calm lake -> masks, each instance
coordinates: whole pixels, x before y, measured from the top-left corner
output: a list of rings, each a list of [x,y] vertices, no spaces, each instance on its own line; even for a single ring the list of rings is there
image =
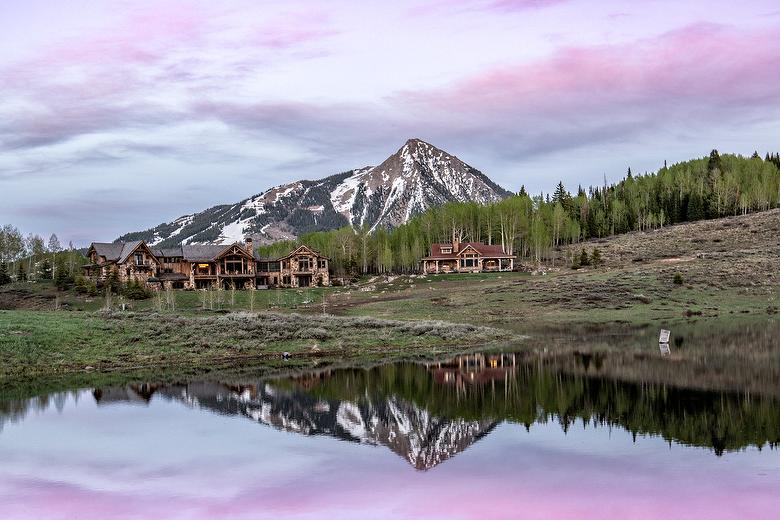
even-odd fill
[[[756,392],[712,391],[659,382],[633,382],[615,377],[612,357],[573,352],[564,364],[541,362],[508,351],[451,357],[439,362],[393,364],[371,368],[333,369],[284,378],[211,379],[175,384],[144,383],[61,392],[31,399],[0,401],[0,519],[247,518],[573,518],[776,518],[780,509],[780,403],[775,396]],[[644,358],[651,373],[674,373],[676,364],[659,351]]]

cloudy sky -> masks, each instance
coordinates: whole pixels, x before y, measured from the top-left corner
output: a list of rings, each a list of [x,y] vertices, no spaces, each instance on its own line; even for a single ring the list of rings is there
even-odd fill
[[[725,152],[780,151],[780,7],[775,0],[631,0],[463,0],[392,1],[346,0],[266,2],[255,0],[29,0],[0,2],[0,223],[13,223],[25,232],[56,233],[66,241],[108,240],[219,203],[234,202],[285,181],[319,177],[384,160],[410,137],[422,138],[477,167],[508,189],[551,190],[559,178],[572,187],[619,179],[630,165],[634,171],[654,170],[661,164],[706,155],[713,146]]]

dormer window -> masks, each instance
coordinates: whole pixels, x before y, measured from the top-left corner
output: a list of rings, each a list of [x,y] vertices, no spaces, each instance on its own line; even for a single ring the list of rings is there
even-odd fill
[[[452,252],[452,247],[442,247],[440,251],[444,254],[451,254]]]

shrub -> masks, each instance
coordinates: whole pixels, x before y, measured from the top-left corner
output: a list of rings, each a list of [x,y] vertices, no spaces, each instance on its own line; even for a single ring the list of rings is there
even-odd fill
[[[673,283],[676,285],[683,285],[684,281],[682,274],[678,273],[677,272],[674,276]]]
[[[93,281],[83,276],[80,275],[75,278],[74,287],[77,293],[84,294],[91,296],[96,296],[98,291],[97,287]]]
[[[104,285],[112,292],[118,294],[121,288],[121,284],[120,282],[118,273],[116,269],[110,268],[105,280]]]
[[[123,293],[126,298],[133,300],[142,300],[150,298],[151,294],[150,290],[146,288],[144,284],[139,282],[134,281],[130,281],[124,289]]]
[[[587,266],[591,265],[591,263],[587,252],[584,248],[581,250],[580,259],[580,265],[583,266]]]
[[[598,248],[594,248],[591,254],[591,264],[595,267],[596,267],[600,266],[603,262],[600,251]]]
[[[54,283],[57,288],[61,290],[64,290],[70,287],[74,282],[74,280],[70,273],[67,269],[64,264],[58,266],[55,272],[54,279]]]
[[[45,280],[52,280],[52,268],[51,263],[47,260],[49,259],[45,259],[38,264],[38,275],[40,279]]]
[[[0,262],[0,285],[5,285],[11,282],[11,277],[9,276],[6,262]]]

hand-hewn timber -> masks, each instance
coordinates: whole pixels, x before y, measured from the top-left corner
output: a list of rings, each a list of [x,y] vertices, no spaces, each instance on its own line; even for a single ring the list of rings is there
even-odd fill
[[[87,254],[91,262],[84,267],[85,274],[96,281],[104,281],[114,272],[121,283],[137,282],[155,286],[188,289],[208,288],[215,286],[244,289],[255,288],[259,286],[278,287],[330,286],[329,258],[306,246],[300,246],[281,258],[262,258],[253,247],[252,240],[248,239],[245,243],[214,245],[183,245],[171,248],[152,248],[142,241],[110,243],[92,243]]]

